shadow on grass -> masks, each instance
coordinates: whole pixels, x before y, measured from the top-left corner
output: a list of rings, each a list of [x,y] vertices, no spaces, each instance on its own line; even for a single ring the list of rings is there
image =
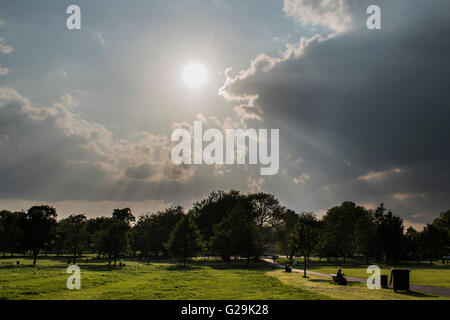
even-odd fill
[[[310,279],[307,281],[311,282],[316,283],[333,283],[332,281],[323,279]]]
[[[414,297],[424,298],[437,297],[436,295],[422,293],[414,291],[410,291],[406,292],[397,292],[397,294],[402,295]]]
[[[165,267],[164,269],[168,271],[187,271],[200,270],[201,268],[200,266],[194,265],[185,265],[185,266],[178,264],[173,264],[175,265],[170,265]]]

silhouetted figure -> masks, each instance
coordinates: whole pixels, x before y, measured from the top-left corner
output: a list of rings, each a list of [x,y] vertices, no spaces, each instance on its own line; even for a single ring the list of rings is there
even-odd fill
[[[336,275],[332,275],[333,281],[340,285],[347,285],[347,281],[342,272],[342,270],[343,269],[339,268]]]
[[[288,273],[292,272],[292,268],[288,265],[285,265],[285,272],[289,272]]]

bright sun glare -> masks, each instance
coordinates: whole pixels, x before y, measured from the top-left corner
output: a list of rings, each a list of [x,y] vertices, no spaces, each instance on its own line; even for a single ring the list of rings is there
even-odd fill
[[[208,74],[206,68],[202,65],[198,63],[191,63],[185,67],[183,71],[182,78],[186,85],[187,85],[192,88],[199,88],[206,84],[208,80]]]

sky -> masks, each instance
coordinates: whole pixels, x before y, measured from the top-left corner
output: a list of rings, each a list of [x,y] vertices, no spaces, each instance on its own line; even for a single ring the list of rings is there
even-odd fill
[[[252,0],[96,1],[33,1],[18,0],[0,3],[0,208],[24,211],[35,204],[52,204],[61,217],[74,213],[85,213],[90,217],[110,215],[114,208],[129,207],[138,215],[179,204],[188,208],[214,190],[238,189],[244,192],[266,192],[275,194],[283,205],[297,211],[312,211],[321,215],[330,207],[351,200],[372,209],[382,202],[405,220],[405,224],[419,228],[450,208],[450,98],[448,94],[450,70],[450,3],[446,0],[384,0]],[[177,128],[191,129],[195,121],[202,121],[205,128],[280,129],[280,171],[274,176],[261,176],[257,165],[175,165],[171,160],[171,133]],[[207,81],[201,88],[192,88],[182,80],[183,69],[192,62],[202,65],[208,74]],[[74,3],[81,8],[81,30],[68,30],[66,8]],[[368,5],[381,7],[381,30],[369,30],[366,25]]]

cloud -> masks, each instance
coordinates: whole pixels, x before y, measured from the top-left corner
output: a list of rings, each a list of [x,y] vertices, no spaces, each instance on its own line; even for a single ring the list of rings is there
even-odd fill
[[[295,178],[293,178],[294,183],[297,184],[305,184],[312,178],[309,175],[305,174],[301,174],[301,175]]]
[[[360,9],[355,1],[314,1],[285,1],[285,9],[306,24],[321,24],[339,32],[330,36],[316,36],[302,39],[278,57],[259,55],[251,62],[250,67],[239,72],[233,77],[229,71],[220,94],[230,101],[252,101],[248,105],[257,108],[266,127],[280,129],[280,153],[305,160],[300,164],[295,164],[288,158],[281,165],[302,189],[302,195],[293,195],[292,201],[303,201],[313,207],[322,208],[347,200],[375,203],[385,202],[398,212],[406,216],[418,211],[431,215],[450,207],[450,186],[448,182],[450,178],[450,150],[447,145],[450,138],[448,80],[450,76],[450,43],[445,41],[450,33],[445,1],[441,0],[425,3],[415,1],[379,1],[383,14],[383,31],[371,31],[361,25],[366,17],[364,9],[360,14],[361,21],[355,20]],[[426,198],[416,197],[401,201],[392,194],[427,194]],[[298,165],[314,179],[307,181],[298,175]]]
[[[247,180],[247,185],[250,192],[255,193],[261,192],[262,190],[263,185],[265,182],[264,178],[261,177],[257,178],[248,177]]]
[[[169,159],[171,147],[168,137],[163,135],[153,135],[147,132],[138,132],[126,139],[118,139],[101,124],[90,122],[71,112],[67,103],[71,103],[70,96],[64,95],[60,102],[48,107],[34,107],[30,101],[11,88],[0,88],[0,151],[2,155],[0,162],[0,198],[45,199],[57,201],[68,200],[83,200],[140,201],[150,199],[164,200],[175,196],[173,191],[178,189],[177,185],[190,179],[195,171],[192,167],[175,167]]]
[[[392,169],[383,171],[375,172],[370,172],[364,175],[357,178],[358,180],[362,180],[367,182],[370,183],[374,183],[379,182],[385,179],[389,178],[390,175],[403,173],[402,172],[402,170],[398,168],[394,168]]]
[[[107,47],[107,43],[102,33],[94,31],[93,30],[93,35],[97,40],[101,46],[106,48]]]
[[[9,69],[1,66],[0,64],[0,76],[5,76],[9,73]]]
[[[346,32],[355,27],[355,11],[363,6],[362,1],[358,0],[285,0],[283,9],[286,14],[304,25],[315,26],[324,26],[336,32]]]
[[[4,54],[10,54],[13,50],[13,48],[11,46],[7,45],[5,40],[1,35],[0,37],[0,52]]]
[[[393,197],[394,199],[402,201],[406,201],[412,199],[412,198],[416,198],[420,197],[421,198],[425,198],[426,196],[426,194],[424,193],[419,194],[403,193],[397,193],[393,195]]]

